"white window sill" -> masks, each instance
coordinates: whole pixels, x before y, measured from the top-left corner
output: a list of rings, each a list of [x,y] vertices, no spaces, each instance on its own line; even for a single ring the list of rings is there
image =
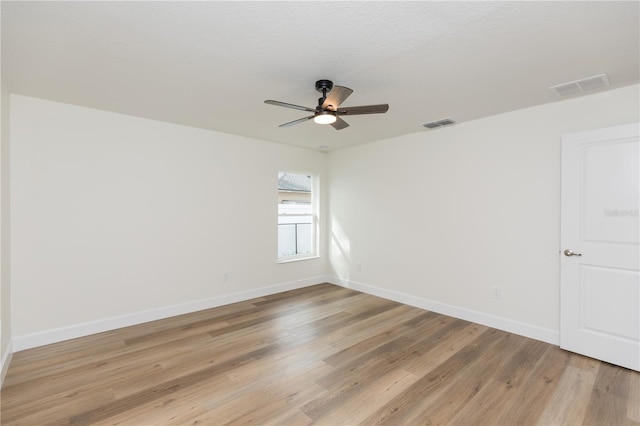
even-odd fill
[[[320,256],[316,255],[313,255],[305,257],[289,258],[287,258],[279,259],[275,262],[279,264],[285,263],[289,263],[301,261],[316,259],[320,259]]]

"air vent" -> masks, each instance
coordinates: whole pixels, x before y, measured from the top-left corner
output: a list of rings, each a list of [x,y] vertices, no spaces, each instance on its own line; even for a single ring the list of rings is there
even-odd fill
[[[610,87],[610,83],[606,74],[599,75],[550,87],[550,89],[555,93],[558,98],[563,98],[577,95],[601,89]]]
[[[445,118],[447,119],[443,119],[425,123],[421,126],[423,126],[427,128],[432,129],[444,126],[455,124],[455,121],[449,118]]]

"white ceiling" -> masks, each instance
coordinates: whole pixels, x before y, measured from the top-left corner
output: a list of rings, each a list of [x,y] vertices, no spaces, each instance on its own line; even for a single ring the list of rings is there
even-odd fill
[[[460,122],[558,100],[548,87],[606,72],[613,88],[638,83],[640,71],[640,2],[584,2],[580,1],[522,2],[264,2],[187,2],[79,1],[57,2],[2,1],[2,74],[10,92],[315,149],[324,144],[331,150],[415,132],[430,132],[420,124],[448,117]],[[351,126],[341,131],[309,122],[284,129],[277,125],[303,117],[308,113],[263,104],[267,98],[315,108],[319,95],[313,84],[321,78],[355,90],[342,106],[388,103],[390,108],[387,114],[347,117]]]

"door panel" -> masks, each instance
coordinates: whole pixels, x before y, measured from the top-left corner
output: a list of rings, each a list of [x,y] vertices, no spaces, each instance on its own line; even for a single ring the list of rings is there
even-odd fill
[[[585,176],[585,228],[585,241],[621,243],[627,242],[639,244],[638,209],[640,193],[640,183],[637,176],[633,176],[634,165],[637,172],[637,164],[630,164],[640,158],[639,145],[635,140],[629,140],[603,144],[588,145],[584,147],[585,158],[584,171],[589,171]]]
[[[640,191],[640,157],[639,124],[634,124],[568,135],[562,141],[561,314],[561,347],[579,353],[640,371]],[[567,248],[578,255],[568,256],[563,253]]]
[[[630,321],[637,313],[637,301],[640,296],[638,284],[638,272],[618,269],[588,266],[582,265],[581,270],[581,277],[580,302],[582,315],[580,325],[583,330],[592,332],[608,334],[628,339],[637,339],[640,329],[640,321]]]

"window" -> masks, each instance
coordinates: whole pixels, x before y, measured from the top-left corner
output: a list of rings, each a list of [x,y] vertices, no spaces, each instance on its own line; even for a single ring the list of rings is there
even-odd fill
[[[315,257],[317,253],[317,220],[314,189],[314,177],[307,174],[280,172],[278,176],[278,261],[285,261]]]

